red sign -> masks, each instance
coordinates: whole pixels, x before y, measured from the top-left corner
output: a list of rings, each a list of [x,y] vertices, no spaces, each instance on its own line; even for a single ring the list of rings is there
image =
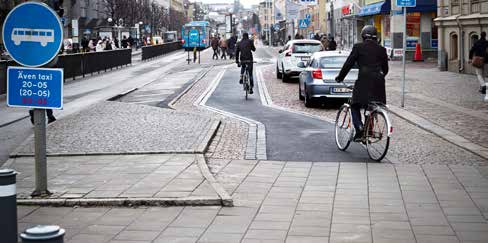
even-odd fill
[[[349,15],[353,14],[352,9],[353,7],[351,3],[350,5],[349,5],[342,7],[342,14],[345,15]]]

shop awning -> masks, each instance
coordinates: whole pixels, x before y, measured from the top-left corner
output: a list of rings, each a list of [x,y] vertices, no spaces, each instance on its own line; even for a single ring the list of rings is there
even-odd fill
[[[385,13],[389,13],[391,8],[390,3],[391,2],[387,0],[387,1],[380,2],[364,6],[365,7],[362,7],[358,15],[359,16],[367,16]]]

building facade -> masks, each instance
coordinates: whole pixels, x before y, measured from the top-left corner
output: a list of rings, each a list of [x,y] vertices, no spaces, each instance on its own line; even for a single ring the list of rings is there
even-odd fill
[[[438,34],[439,38],[438,49],[439,57],[438,62],[440,70],[448,70],[453,72],[474,73],[472,66],[468,64],[469,56],[469,51],[475,41],[479,39],[480,33],[483,31],[488,32],[488,0],[438,0],[438,6],[437,13],[439,17],[434,20],[438,29]]]

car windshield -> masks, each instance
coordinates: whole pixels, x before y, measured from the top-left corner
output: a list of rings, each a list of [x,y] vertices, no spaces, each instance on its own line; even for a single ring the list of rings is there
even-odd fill
[[[320,67],[324,69],[329,68],[342,68],[343,65],[346,61],[348,57],[346,56],[328,56],[326,57],[322,57],[320,60]],[[353,67],[354,69],[358,68],[356,64]]]
[[[321,44],[317,43],[295,43],[293,46],[293,53],[312,53],[317,52],[321,50]]]

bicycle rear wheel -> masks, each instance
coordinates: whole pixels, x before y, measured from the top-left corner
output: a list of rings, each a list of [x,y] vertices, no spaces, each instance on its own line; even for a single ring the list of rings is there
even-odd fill
[[[337,147],[341,150],[344,151],[347,149],[351,142],[353,137],[353,128],[351,114],[349,105],[343,105],[338,111],[335,123],[335,138]]]
[[[369,157],[373,160],[377,161],[381,161],[386,155],[389,147],[390,139],[388,135],[388,122],[384,113],[375,111],[371,113],[370,117],[366,126],[366,146]]]

